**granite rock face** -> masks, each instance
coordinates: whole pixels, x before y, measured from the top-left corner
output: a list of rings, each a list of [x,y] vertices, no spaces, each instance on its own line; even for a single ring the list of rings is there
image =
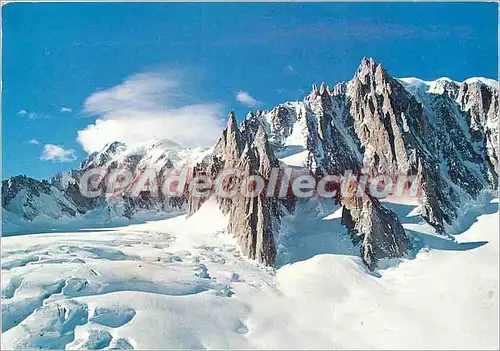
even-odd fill
[[[364,197],[357,197],[345,202],[342,211],[342,223],[347,229],[354,243],[361,243],[361,257],[370,270],[377,268],[377,263],[380,258],[396,258],[404,256],[412,246],[410,241],[395,213],[381,205],[377,199],[367,195]]]
[[[278,233],[280,222],[280,201],[274,197],[269,197],[263,192],[257,196],[248,198],[240,195],[232,199],[230,205],[226,200],[223,212],[230,213],[229,231],[237,236],[240,247],[244,255],[265,264],[274,264],[276,257],[276,251],[275,238]],[[264,130],[260,126],[252,143],[247,145],[243,151],[236,168],[242,170],[242,176],[246,177],[254,175],[260,176],[265,180],[269,180],[272,168],[277,168],[279,164],[270,147]],[[234,181],[238,183],[239,179]]]
[[[299,147],[307,156],[301,165],[319,177],[325,174],[341,174],[347,170],[359,175],[361,171],[372,176],[387,175],[394,179],[399,176],[420,180],[419,193],[421,216],[439,232],[445,232],[457,219],[463,205],[474,200],[484,189],[495,189],[498,183],[497,157],[498,143],[498,83],[477,77],[460,83],[444,78],[431,82],[426,82],[416,79],[394,79],[379,63],[369,58],[364,58],[351,81],[337,84],[331,89],[323,83],[319,88],[315,84],[311,92],[303,101],[283,103],[268,111],[258,111],[247,116],[245,123],[256,124],[255,119],[263,125],[278,156],[286,158],[288,150]],[[401,255],[407,245],[397,245],[398,249],[391,252],[385,249],[380,240],[370,242],[371,238],[383,238],[382,231],[390,233],[385,225],[372,225],[372,232],[363,243],[363,252],[373,252],[379,257],[392,257],[396,254]],[[390,220],[393,216],[382,216],[386,211],[378,201],[368,212],[382,220]],[[401,236],[401,231],[396,231],[387,237],[388,241]],[[345,211],[353,210],[344,204]],[[366,264],[372,266],[365,257]]]
[[[229,214],[229,224],[228,231],[236,236],[240,249],[245,256],[265,265],[271,265],[275,263],[277,250],[275,240],[279,230],[281,216],[283,212],[281,200],[273,196],[268,196],[265,192],[252,196],[252,185],[244,182],[252,176],[258,176],[266,181],[270,179],[272,169],[279,169],[280,165],[275,155],[262,125],[257,125],[255,129],[245,124],[240,128],[238,128],[234,113],[230,113],[227,127],[223,132],[212,153],[206,156],[203,161],[195,166],[193,174],[209,176],[214,182],[218,175],[225,170],[237,170],[238,172],[223,179],[221,186],[228,194],[237,189],[247,189],[248,193],[240,191],[236,191],[234,196],[218,196],[217,200],[221,209],[224,214]],[[206,197],[202,198],[191,195],[188,200],[188,206],[190,213],[194,213],[201,205]]]
[[[498,127],[499,100],[498,93],[498,82],[473,79],[469,79],[462,84],[459,89],[456,100],[460,107],[466,114],[467,123],[473,142],[477,143],[477,148],[483,152],[486,151],[487,161],[492,167],[491,173],[498,174],[498,140],[499,142]]]
[[[351,82],[338,84],[332,91],[327,88],[315,89],[304,101],[305,109],[310,105],[317,116],[325,115],[325,111],[335,117],[331,124],[337,127],[336,140],[344,139],[350,147],[350,153],[357,156],[364,171],[372,176],[387,175],[393,178],[400,176],[417,177],[421,180],[420,193],[423,217],[440,232],[444,232],[447,225],[452,225],[459,215],[462,203],[474,200],[482,190],[497,187],[498,173],[496,169],[497,127],[498,88],[479,79],[457,83],[445,78],[419,87],[391,77],[382,65],[369,58],[364,58]],[[315,110],[310,98],[323,92],[320,111]],[[343,148],[340,160],[346,159],[346,152]],[[341,169],[345,168],[345,162],[341,162]],[[348,137],[344,136],[343,130],[347,131]],[[351,166],[355,173],[357,168]]]

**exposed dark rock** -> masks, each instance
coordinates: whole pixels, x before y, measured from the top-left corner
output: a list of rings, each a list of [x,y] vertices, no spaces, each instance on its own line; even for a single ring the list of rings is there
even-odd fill
[[[222,211],[230,213],[229,231],[237,236],[240,248],[245,256],[265,264],[271,265],[275,263],[276,255],[275,237],[278,233],[280,222],[280,204],[278,199],[273,196],[269,197],[263,192],[257,196],[249,197],[239,195],[229,201],[224,201]],[[265,181],[269,180],[272,168],[279,168],[279,163],[272,150],[262,126],[260,126],[252,143],[245,148],[236,167],[244,172],[242,176],[247,177],[253,175],[261,176]],[[235,179],[236,183],[242,179]]]
[[[252,191],[250,187],[242,181],[249,176],[257,175],[268,181],[271,174],[271,170],[280,166],[262,125],[255,125],[256,130],[247,123],[242,126],[240,131],[237,125],[234,113],[230,112],[227,126],[212,153],[193,169],[193,175],[205,175],[215,180],[221,171],[231,169],[239,170],[241,174],[228,177],[222,187],[227,191],[245,186]],[[245,256],[267,265],[275,264],[276,252],[275,237],[278,233],[281,213],[281,201],[273,196],[266,196],[265,192],[252,196],[247,196],[239,190],[234,197],[218,197],[217,200],[221,209],[224,214],[229,214],[229,232],[237,237],[239,247]],[[194,213],[207,198],[190,196],[188,203],[189,213]]]
[[[491,167],[489,169],[496,188],[498,180],[498,140],[499,142],[498,127],[499,100],[498,91],[498,82],[496,85],[496,89],[480,81],[467,81],[462,84],[458,93],[457,100],[460,107],[467,115],[467,122],[472,139],[478,144],[479,151],[483,153],[488,163]]]
[[[496,172],[492,172],[484,153],[474,145],[473,139],[464,124],[466,114],[455,100],[460,94],[458,85],[446,79],[438,80],[433,88],[434,93],[425,93],[426,99],[419,102],[416,97],[409,93],[399,81],[391,77],[383,67],[372,59],[364,58],[353,79],[348,83],[347,102],[349,108],[345,118],[348,125],[354,126],[350,130],[363,155],[363,166],[373,175],[384,174],[396,177],[400,175],[409,176],[420,176],[422,183],[421,191],[422,199],[422,216],[438,230],[444,232],[446,224],[451,225],[455,220],[462,201],[474,199],[482,189],[495,185],[497,180]]]
[[[361,255],[364,262],[370,270],[374,270],[377,266],[378,260],[382,258],[396,258],[404,256],[411,247],[411,243],[395,213],[381,205],[378,200],[368,195],[364,197],[356,197],[349,200],[343,201],[342,218],[342,224],[345,225],[355,244],[361,242]]]

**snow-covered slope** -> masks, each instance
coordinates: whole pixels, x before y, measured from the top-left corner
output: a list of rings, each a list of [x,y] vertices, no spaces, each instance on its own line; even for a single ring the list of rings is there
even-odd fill
[[[152,140],[132,147],[128,147],[124,144],[119,142],[114,142],[107,145],[99,152],[91,154],[87,159],[82,162],[81,167],[83,170],[94,167],[124,167],[132,171],[138,170],[142,170],[146,168],[151,168],[159,172],[168,169],[179,169],[194,162],[198,158],[202,156],[206,149],[200,148],[193,149],[184,147],[168,139],[152,139]]]
[[[207,151],[201,148],[191,149],[185,148],[169,140],[163,139],[155,139],[151,141],[130,148],[119,142],[114,142],[107,145],[99,152],[91,154],[81,164],[80,168],[56,174],[50,181],[40,181],[22,176],[12,177],[2,182],[2,197],[4,233],[22,232],[23,228],[29,232],[33,226],[41,228],[63,226],[67,225],[69,221],[74,221],[73,227],[80,225],[91,225],[96,221],[120,221],[127,219],[157,216],[161,214],[167,216],[172,212],[182,210],[186,202],[182,199],[131,198],[115,196],[110,198],[104,194],[97,198],[87,198],[82,195],[79,189],[79,183],[84,172],[92,168],[99,167],[105,170],[111,170],[117,168],[125,169],[136,175],[147,169],[153,170],[159,177],[159,183],[168,172],[176,172],[195,163]],[[106,193],[106,186],[102,188]]]
[[[62,219],[72,217],[77,215],[77,209],[71,201],[65,197],[63,192],[51,185],[46,181],[39,182],[33,179],[22,176],[17,176],[4,181],[2,185],[2,202],[3,208],[17,217],[32,220],[36,218],[41,218]]]
[[[213,200],[209,200],[190,218],[184,216],[108,230],[10,237],[2,239],[2,349],[25,348],[114,348],[157,349],[180,348],[282,348],[384,348],[408,349],[428,348],[493,349],[498,347],[498,258],[498,201],[487,204],[478,220],[454,240],[433,234],[431,228],[412,215],[414,206],[402,203],[387,203],[399,216],[422,248],[414,259],[406,259],[370,274],[357,256],[349,254],[349,243],[323,240],[340,228],[338,208],[322,206],[322,216],[308,216],[307,224],[289,219],[285,226],[304,234],[307,246],[301,237],[287,238],[290,251],[287,260],[275,270],[261,267],[243,258],[236,245],[236,240],[226,233],[227,220]]]
[[[399,78],[399,80],[405,84],[409,91],[413,92],[418,90],[422,90],[425,94],[426,92],[430,93],[441,94],[445,91],[447,86],[453,91],[459,89],[453,89],[453,86],[458,87],[464,84],[483,84],[488,86],[489,88],[498,90],[499,88],[498,82],[492,79],[487,78],[483,77],[472,77],[467,79],[462,82],[455,81],[447,77],[442,77],[435,80],[430,81],[426,81],[415,77],[408,77],[404,78]]]
[[[492,79],[481,77],[472,77],[462,82],[458,82],[447,78],[442,78],[432,81],[426,81],[416,78],[400,78],[399,80],[410,93],[415,96],[417,100],[423,104],[424,108],[430,116],[435,114],[432,110],[433,100],[435,96],[442,95],[447,95],[458,104],[459,108],[463,114],[458,111],[455,112],[466,126],[464,129],[469,129],[473,140],[479,148],[485,147],[490,161],[498,173],[498,101],[499,83]]]

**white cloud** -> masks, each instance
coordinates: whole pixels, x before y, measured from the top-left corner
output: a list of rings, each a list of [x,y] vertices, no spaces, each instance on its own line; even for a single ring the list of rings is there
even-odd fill
[[[67,112],[72,112],[72,109],[64,106],[62,108],[61,106],[60,112],[64,113]]]
[[[17,112],[18,117],[19,116],[26,117],[31,120],[33,119],[42,118],[47,118],[48,116],[41,114],[40,114],[33,112],[28,112],[27,110],[23,109],[22,109]]]
[[[29,144],[38,145],[40,144],[40,141],[35,139],[32,139],[28,141]]]
[[[76,160],[76,152],[72,149],[65,149],[61,146],[52,144],[46,144],[39,159],[43,161],[66,162],[70,162]]]
[[[221,105],[216,103],[195,103],[193,98],[189,93],[180,83],[181,79],[172,78],[164,74],[146,73],[131,76],[119,85],[94,93],[87,98],[84,105],[84,112],[98,117],[96,121],[78,132],[78,141],[86,152],[91,152],[99,150],[108,142],[119,141],[132,145],[156,138],[166,138],[178,143],[187,147],[210,146],[216,141],[223,127]]]
[[[255,99],[246,92],[245,91],[241,91],[237,93],[236,98],[238,101],[250,107],[253,107],[259,105],[260,103],[259,101]]]

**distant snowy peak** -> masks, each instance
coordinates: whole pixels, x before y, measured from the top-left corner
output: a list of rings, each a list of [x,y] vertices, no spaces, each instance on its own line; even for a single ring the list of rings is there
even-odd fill
[[[495,80],[487,78],[481,77],[473,77],[465,80],[463,83],[471,84],[476,83],[487,85],[489,87],[493,89],[499,90],[499,82]]]
[[[123,143],[117,141],[107,144],[101,151],[92,153],[88,158],[81,163],[81,170],[97,167],[112,168],[123,167],[133,172],[137,170],[143,170],[147,168],[151,168],[159,171],[167,169],[177,168],[194,164],[195,160],[207,150],[203,148],[185,148],[179,144],[167,139],[156,138],[149,141],[130,147]]]
[[[190,168],[206,153],[206,149],[198,148],[194,149],[184,148],[180,145],[168,139],[155,139],[132,147],[118,141],[107,144],[102,150],[92,153],[81,164],[80,168],[57,173],[50,181],[40,181],[23,176],[12,177],[2,182],[2,207],[22,220],[56,219],[75,217],[97,211],[99,216],[105,216],[131,217],[139,211],[168,212],[184,205],[184,199],[134,199],[126,197],[108,199],[104,194],[97,198],[87,198],[82,195],[79,187],[82,177],[87,170],[100,168],[108,172],[117,168],[125,169],[135,175],[142,173],[147,169],[153,170],[161,183],[165,175],[171,172],[179,172],[183,167]],[[101,186],[104,192],[108,191],[104,182]]]
[[[405,87],[407,90],[418,98],[423,93],[438,94],[442,94],[446,92],[451,92],[452,97],[456,98],[456,94],[464,84],[470,85],[473,84],[484,85],[498,92],[499,88],[498,82],[492,79],[481,77],[475,77],[469,78],[461,82],[453,80],[447,77],[442,77],[431,81],[427,81],[414,77],[408,77],[406,78],[397,78]]]
[[[454,80],[448,77],[441,77],[434,80],[427,81],[416,77],[408,77],[404,78],[395,78],[406,84],[412,86],[420,86],[424,85],[431,86],[441,84],[444,82],[447,82],[455,84],[460,85],[464,83],[468,84],[477,83],[484,84],[492,88],[498,89],[498,82],[493,79],[482,77],[472,77],[467,79],[462,82]]]
[[[424,107],[428,114],[434,114],[433,109],[436,100],[436,96],[447,95],[458,104],[459,110],[464,114],[463,118],[459,117],[457,118],[467,120],[468,126],[472,134],[472,137],[477,140],[482,137],[486,139],[486,146],[493,163],[497,168],[498,130],[498,112],[499,86],[498,82],[492,79],[480,77],[472,77],[461,82],[455,81],[448,78],[440,78],[433,81],[426,81],[416,78],[402,78],[398,79],[403,85]]]
[[[84,169],[103,166],[111,159],[118,154],[122,153],[126,148],[126,144],[117,141],[106,144],[101,151],[92,153],[81,163],[80,168]]]
[[[47,218],[58,219],[66,217],[75,217],[78,213],[78,208],[58,189],[45,180],[40,181],[24,176],[16,176],[2,181],[2,207],[20,218],[31,220],[38,218]]]

